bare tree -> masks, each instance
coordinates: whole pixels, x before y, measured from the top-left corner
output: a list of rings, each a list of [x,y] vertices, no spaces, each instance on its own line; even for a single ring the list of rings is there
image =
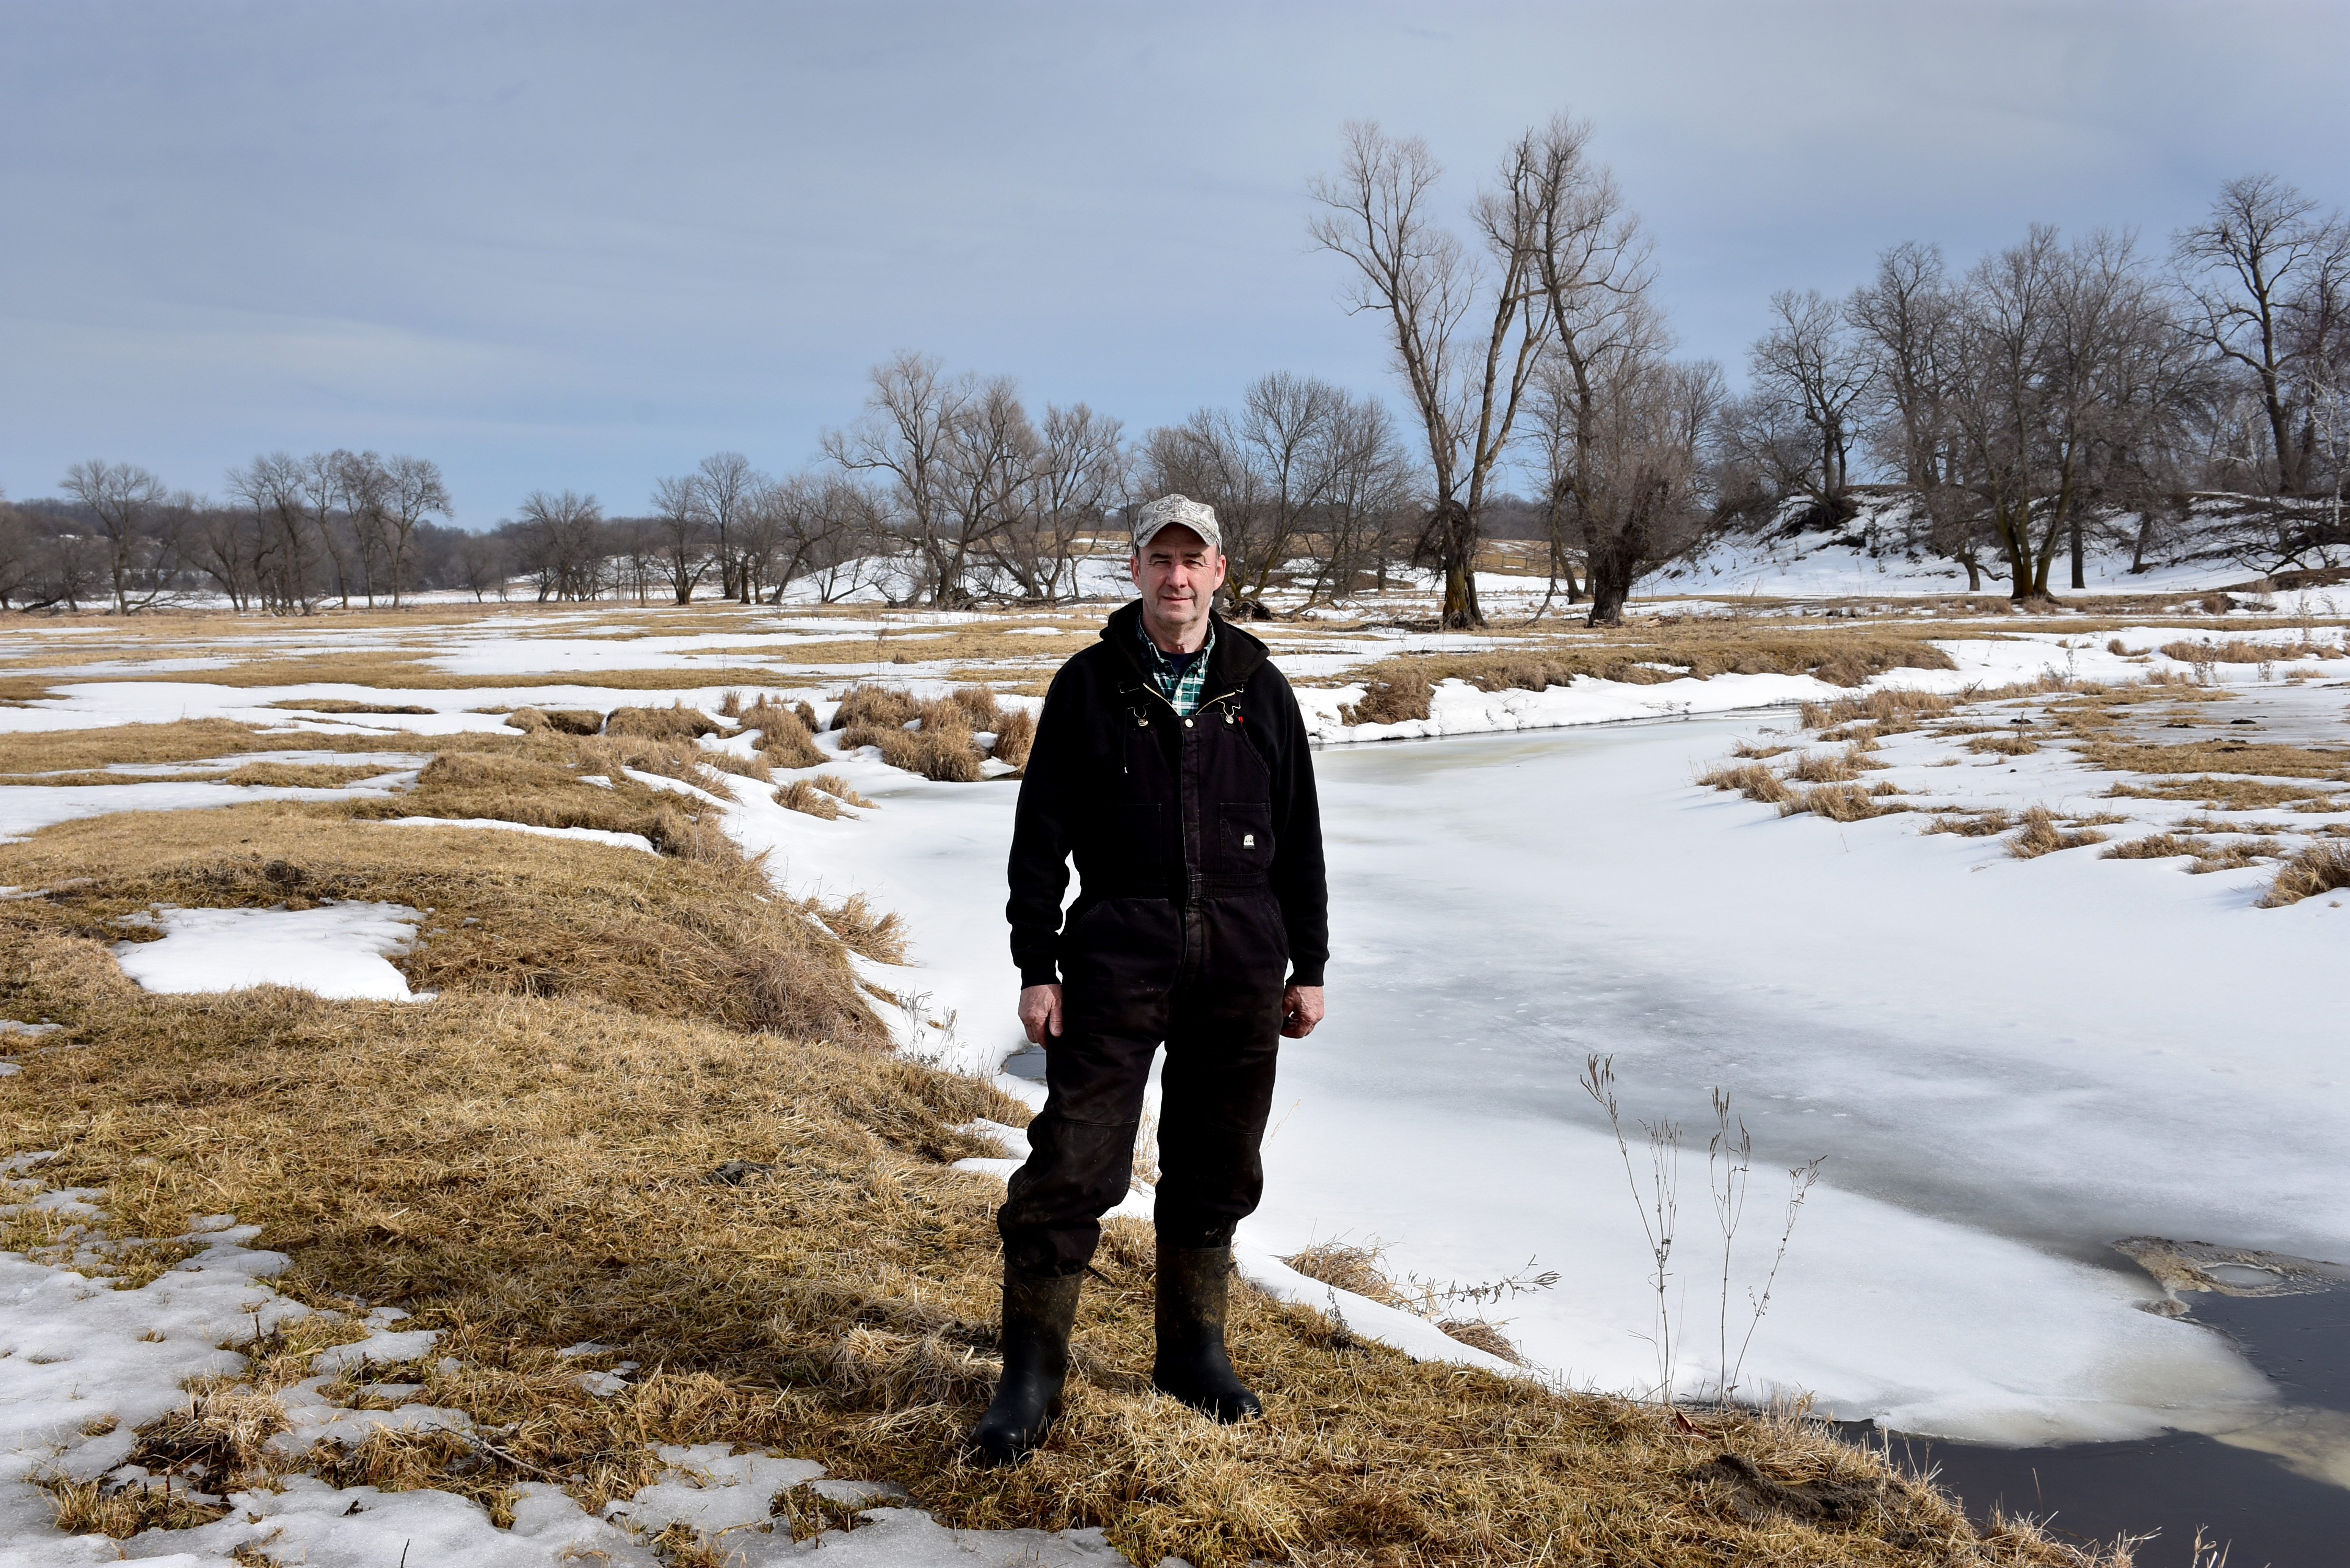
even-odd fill
[[[383,467],[389,481],[386,511],[392,600],[395,607],[400,606],[410,571],[410,557],[418,529],[431,517],[452,518],[452,502],[437,463],[427,459],[395,454]]]
[[[506,596],[505,585],[508,565],[504,541],[493,535],[471,532],[463,535],[456,543],[452,562],[462,584],[473,592],[477,603],[483,602],[487,592],[494,588],[502,601]]]
[[[1745,401],[1749,419],[1762,423],[1755,450],[1778,464],[1797,452],[1802,455],[1783,479],[1811,500],[1817,520],[1831,525],[1851,516],[1849,454],[1856,438],[1857,408],[1871,384],[1873,365],[1847,327],[1845,311],[1817,291],[1779,290],[1771,298],[1773,324],[1749,353],[1752,395]],[[1802,430],[1809,440],[1791,443],[1776,437],[1790,427]]]
[[[5,501],[5,493],[0,493],[0,611],[23,607],[23,590],[35,574],[37,557],[36,540],[32,528],[21,510]]]
[[[2350,323],[2350,227],[2338,210],[2320,215],[2318,204],[2276,176],[2263,173],[2228,181],[2206,219],[2173,236],[2173,262],[2204,342],[2253,381],[2264,420],[2267,452],[2254,477],[2272,493],[2301,494],[2311,489],[2316,444],[2314,405],[2341,363]]]
[[[1032,485],[1043,444],[1009,378],[995,378],[971,387],[947,427],[941,452],[942,482],[940,488],[950,524],[939,540],[938,571],[952,586],[952,602],[964,602],[970,596],[966,579],[975,556],[1004,562],[1018,562],[1018,553],[997,550],[1000,542],[1025,532],[1034,498]],[[1024,598],[1040,597],[1034,578],[1014,585]]]
[[[711,565],[709,527],[700,500],[697,476],[676,476],[656,479],[653,496],[654,524],[667,580],[676,605],[685,606]]]
[[[523,568],[533,576],[541,603],[552,598],[583,601],[596,597],[601,587],[601,569],[604,556],[603,517],[597,498],[566,490],[557,493],[534,490],[524,501],[515,532],[525,549]]]
[[[117,612],[124,614],[151,604],[168,589],[175,555],[177,516],[161,480],[140,466],[94,460],[71,465],[60,487],[88,509],[107,544],[111,592]]]
[[[847,431],[827,431],[821,440],[825,455],[846,472],[889,476],[897,504],[898,522],[914,550],[918,569],[909,595],[941,605],[955,602],[964,592],[960,573],[961,556],[945,493],[949,482],[946,452],[952,431],[975,388],[972,378],[949,379],[938,360],[908,351],[872,369],[865,412]]]
[[[1582,158],[1588,130],[1563,118],[1520,138],[1502,161],[1498,186],[1481,194],[1473,211],[1484,254],[1478,259],[1429,212],[1440,170],[1423,141],[1388,137],[1374,121],[1348,124],[1339,173],[1314,180],[1310,193],[1326,209],[1310,223],[1317,244],[1347,259],[1357,269],[1347,297],[1354,311],[1380,314],[1429,450],[1432,493],[1421,552],[1443,578],[1442,624],[1458,628],[1482,625],[1472,570],[1486,496],[1550,326],[1535,266],[1546,233],[1572,223],[1565,212],[1589,175]]]
[[[285,452],[257,456],[247,465],[228,472],[230,492],[243,501],[255,517],[255,577],[263,605],[276,613],[310,612],[316,605],[317,555],[305,497],[303,464]]]
[[[1024,597],[1049,602],[1077,595],[1076,548],[1080,535],[1103,525],[1108,510],[1123,501],[1128,468],[1121,422],[1080,402],[1067,409],[1049,404],[1028,465],[1027,494],[1017,522],[1001,531],[989,545],[990,562],[1018,587]]]
[[[748,603],[752,600],[739,557],[742,542],[739,535],[745,524],[756,493],[765,480],[741,452],[720,452],[702,460],[693,477],[697,496],[713,537],[722,576],[722,596]]]

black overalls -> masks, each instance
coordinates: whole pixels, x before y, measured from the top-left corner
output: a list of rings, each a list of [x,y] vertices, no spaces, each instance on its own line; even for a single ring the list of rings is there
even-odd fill
[[[1067,1275],[1084,1268],[1099,1239],[1098,1217],[1126,1195],[1147,1079],[1156,1048],[1165,1043],[1156,1222],[1162,1246],[1223,1247],[1263,1192],[1260,1145],[1272,1101],[1284,983],[1320,984],[1326,950],[1326,895],[1310,752],[1294,696],[1257,640],[1220,621],[1200,709],[1179,716],[1143,669],[1131,604],[1113,617],[1101,642],[1065,666],[1048,696],[1023,785],[1011,867],[1014,948],[1026,985],[1059,977],[1064,986],[1064,1034],[1047,1044],[1047,1104],[1028,1129],[1032,1151],[998,1216],[1009,1266],[1024,1273]],[[1069,855],[1076,859],[1081,895],[1055,934]]]

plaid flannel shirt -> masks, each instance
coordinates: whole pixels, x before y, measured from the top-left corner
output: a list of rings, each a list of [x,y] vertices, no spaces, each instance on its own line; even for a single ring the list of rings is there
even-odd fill
[[[1215,636],[1211,620],[1206,640],[1180,677],[1169,657],[1158,647],[1139,618],[1136,628],[1156,685],[1180,716],[1191,716],[1201,702],[1206,673]]]

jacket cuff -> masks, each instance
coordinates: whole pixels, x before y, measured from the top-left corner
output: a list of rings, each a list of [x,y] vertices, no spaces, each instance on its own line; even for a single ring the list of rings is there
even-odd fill
[[[1287,984],[1299,986],[1320,987],[1325,984],[1324,964],[1318,962],[1310,964],[1295,965]]]
[[[1055,962],[1047,961],[1038,965],[1024,965],[1020,971],[1023,988],[1040,985],[1059,984],[1061,980]]]

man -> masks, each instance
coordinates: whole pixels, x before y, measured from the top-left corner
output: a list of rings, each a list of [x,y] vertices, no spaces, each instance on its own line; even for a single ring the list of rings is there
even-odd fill
[[[1226,567],[1212,509],[1173,494],[1140,509],[1128,568],[1141,597],[1112,615],[1098,641],[1064,665],[1046,695],[1019,797],[1009,867],[1012,949],[1023,979],[1019,1012],[1029,1039],[1046,1049],[1047,1103],[1029,1129],[1032,1155],[1012,1179],[998,1221],[1004,1246],[1002,1384],[972,1443],[986,1463],[1011,1463],[1040,1443],[1059,1406],[1082,1276],[1099,1239],[1099,1217],[1124,1196],[1153,1053],[1166,1044],[1159,1136],[1155,1386],[1222,1422],[1256,1417],[1262,1406],[1233,1373],[1223,1341],[1234,1230],[1262,1196],[1260,1146],[1272,1100],[1278,1038],[1304,1038],[1323,1017],[1327,897],[1310,748],[1295,698],[1260,641],[1211,614]],[[1081,888],[1064,926],[1061,908],[1074,854]]]

